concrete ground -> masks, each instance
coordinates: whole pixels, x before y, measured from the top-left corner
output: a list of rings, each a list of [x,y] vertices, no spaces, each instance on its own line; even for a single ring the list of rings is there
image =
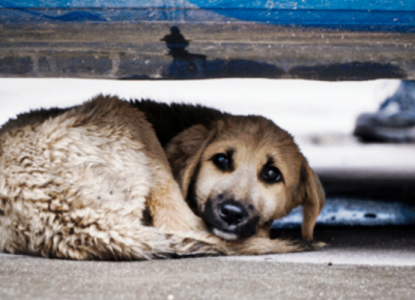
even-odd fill
[[[0,299],[167,299],[321,299],[415,299],[415,236],[413,227],[378,227],[376,228],[318,228],[316,234],[317,239],[329,243],[325,248],[315,252],[248,257],[211,257],[131,262],[67,261],[1,254],[0,259]]]

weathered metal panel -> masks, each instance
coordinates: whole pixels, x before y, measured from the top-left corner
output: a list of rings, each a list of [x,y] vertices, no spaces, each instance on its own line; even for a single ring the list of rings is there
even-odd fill
[[[104,22],[141,22],[145,21],[196,22],[251,22],[272,24],[321,27],[363,30],[404,31],[414,31],[415,19],[415,2],[411,0],[400,1],[382,0],[350,0],[278,1],[263,0],[251,1],[215,0],[208,1],[192,0],[183,1],[162,0],[150,1],[146,0],[126,1],[67,1],[63,0],[51,1],[21,1],[0,0],[0,16],[2,22],[33,22],[44,21],[51,22],[56,21],[65,22],[72,21],[83,22],[87,21]]]
[[[387,199],[390,201],[375,201],[366,199],[338,197],[340,198],[327,198],[324,206],[317,220],[317,227],[328,226],[390,226],[403,225],[415,226],[415,207],[410,204],[402,202],[398,200],[392,201],[393,198]],[[298,207],[292,211],[289,215],[281,219],[274,221],[271,230],[290,229],[298,229],[301,233],[302,215],[302,207]]]
[[[115,1],[46,1],[0,0],[0,76],[120,78],[195,78],[250,77],[285,78],[304,78],[326,80],[358,80],[380,78],[400,78],[415,79],[415,1],[354,0],[284,1],[236,1],[224,0],[201,1],[133,0]]]
[[[66,23],[64,24],[42,24],[22,26],[5,25],[1,26],[0,45],[0,76],[115,78],[212,78],[235,77],[298,78],[328,80],[359,80],[379,78],[415,78],[415,53],[414,49],[415,35],[410,33],[377,33],[277,27],[273,25],[249,24],[181,24],[175,27],[168,23],[128,24]],[[166,36],[172,37],[171,41],[161,40]],[[21,66],[26,61],[27,67]]]

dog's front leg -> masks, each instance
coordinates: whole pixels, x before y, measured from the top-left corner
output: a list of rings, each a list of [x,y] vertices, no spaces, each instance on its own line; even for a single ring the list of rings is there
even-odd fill
[[[205,230],[204,222],[193,213],[184,200],[178,185],[169,171],[167,171],[163,165],[155,167],[156,170],[161,170],[152,178],[157,181],[153,186],[155,187],[151,190],[150,195],[147,199],[146,204],[150,212],[152,219],[152,225],[165,233],[182,232]]]
[[[228,243],[226,248],[229,255],[257,255],[270,254],[294,252],[309,251],[318,249],[324,246],[324,243],[318,242],[310,242],[302,240],[274,239],[269,238],[270,234],[269,230],[272,223],[270,223],[258,229],[255,236],[240,240]]]
[[[294,240],[290,240],[276,239],[272,240],[266,237],[261,237],[255,236],[243,240],[232,242],[228,242],[226,247],[228,255],[257,255],[272,254],[281,253],[298,252],[315,250],[320,248],[324,246],[325,244],[321,242],[308,242],[301,240],[296,241]]]
[[[165,177],[157,177],[163,181],[157,184],[158,188],[151,192],[150,196],[147,200],[147,206],[150,212],[152,219],[152,225],[163,233],[169,241],[172,253],[181,256],[208,255],[218,255],[227,254],[226,246],[221,239],[208,232],[202,220],[192,212],[183,198],[177,183],[165,173]]]

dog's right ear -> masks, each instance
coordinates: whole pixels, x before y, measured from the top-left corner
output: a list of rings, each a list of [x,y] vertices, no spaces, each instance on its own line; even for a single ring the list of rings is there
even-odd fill
[[[208,130],[204,125],[196,125],[189,128],[182,132],[171,140],[165,148],[165,151],[175,179],[179,184],[184,198],[186,199],[187,194],[190,182],[205,149],[216,135],[220,126],[221,122],[218,122],[214,129]]]

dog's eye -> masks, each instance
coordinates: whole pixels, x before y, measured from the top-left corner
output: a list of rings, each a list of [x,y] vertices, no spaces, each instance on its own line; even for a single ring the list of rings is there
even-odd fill
[[[263,180],[268,183],[274,183],[278,182],[282,180],[282,175],[280,171],[277,167],[273,166],[265,166],[262,173]]]
[[[225,171],[230,169],[230,159],[227,154],[223,153],[219,153],[219,154],[214,155],[211,160],[212,160],[216,167],[220,169],[221,170]]]

